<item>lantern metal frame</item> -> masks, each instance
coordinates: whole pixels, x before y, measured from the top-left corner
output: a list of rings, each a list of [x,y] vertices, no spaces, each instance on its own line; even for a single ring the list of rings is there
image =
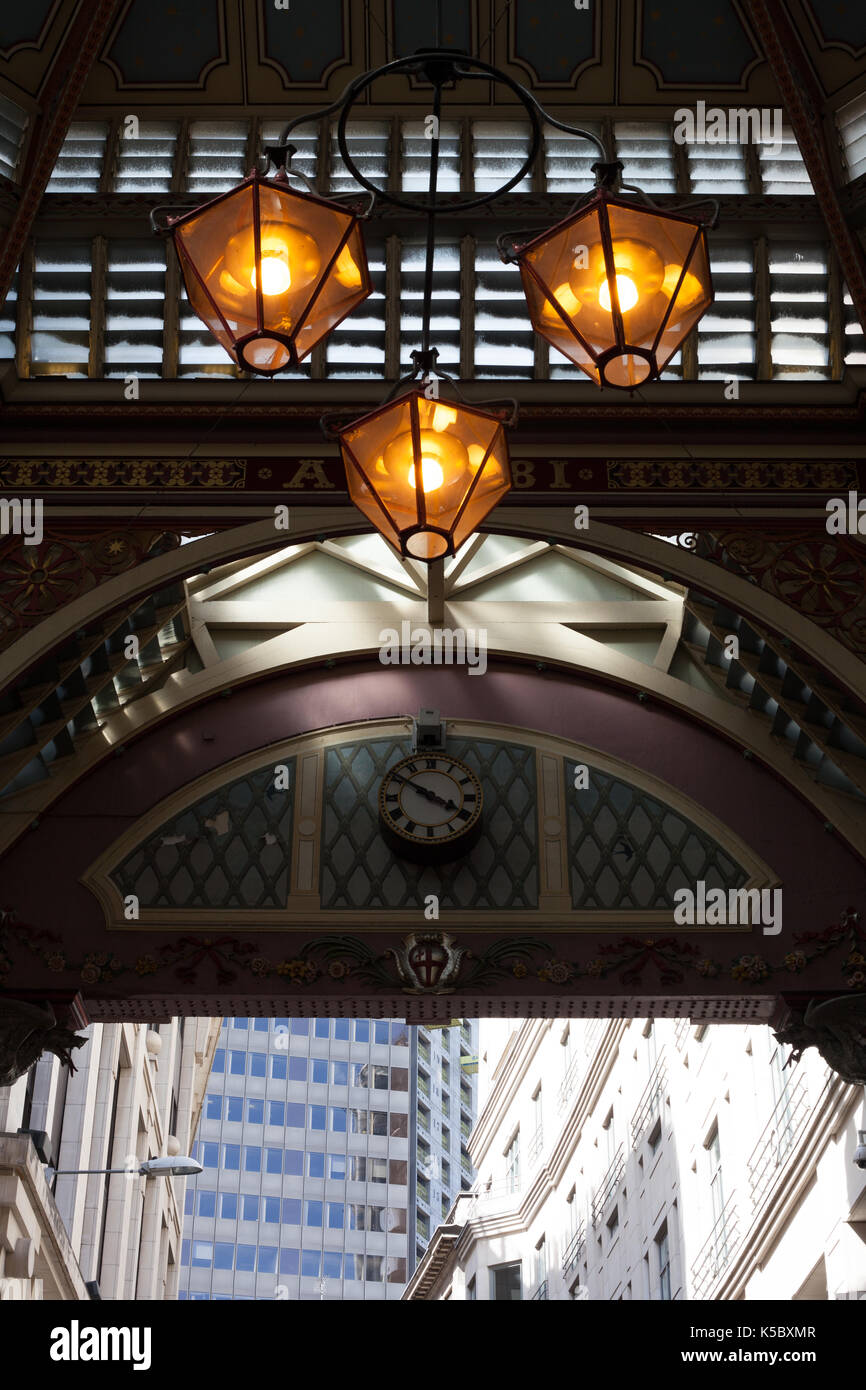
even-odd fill
[[[267,154],[270,159],[285,154],[285,160],[272,178],[257,167],[236,185],[193,209],[184,209],[163,205],[153,209],[150,216],[152,230],[158,235],[171,236],[185,282],[189,273],[207,300],[231,342],[239,366],[258,375],[273,377],[289,367],[297,368],[316,344],[312,344],[300,355],[297,350],[296,339],[307,323],[339,257],[357,230],[364,256],[359,266],[363,295],[335,320],[326,332],[331,332],[371,294],[372,288],[361,224],[369,214],[373,202],[351,194],[346,201],[320,196],[305,174],[287,167],[294,149],[274,147]],[[320,269],[314,291],[289,334],[265,323],[262,265],[260,188],[269,188],[349,218],[346,228],[328,260]],[[180,229],[231,199],[243,194],[247,188],[252,191],[254,266],[255,276],[256,328],[236,337],[184,242],[176,234]],[[290,361],[272,369],[267,369],[247,361],[243,349],[262,338],[279,342],[288,352]],[[289,176],[301,179],[308,191],[302,191],[289,185]]]

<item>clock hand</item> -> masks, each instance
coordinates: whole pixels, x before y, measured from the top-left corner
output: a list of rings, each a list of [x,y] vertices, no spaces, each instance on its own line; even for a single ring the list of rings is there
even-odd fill
[[[450,800],[446,800],[431,790],[422,786],[413,779],[395,776],[392,780],[412,787],[416,792],[429,801],[433,802],[447,809],[458,810],[458,808],[454,802]]]

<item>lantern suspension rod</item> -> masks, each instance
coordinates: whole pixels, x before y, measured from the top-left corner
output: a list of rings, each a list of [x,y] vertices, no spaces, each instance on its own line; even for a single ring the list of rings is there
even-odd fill
[[[431,137],[430,164],[428,183],[428,201],[426,246],[422,314],[422,353],[426,359],[430,352],[430,329],[431,325],[435,251],[436,205],[438,186],[439,144],[439,126],[442,104],[442,86],[437,82],[434,89],[433,118]],[[429,371],[429,362],[421,365]]]

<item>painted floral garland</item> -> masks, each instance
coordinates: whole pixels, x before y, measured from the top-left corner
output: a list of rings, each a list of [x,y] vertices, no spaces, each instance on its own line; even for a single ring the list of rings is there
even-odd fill
[[[581,978],[600,979],[615,976],[628,988],[640,984],[644,970],[654,968],[662,985],[680,984],[692,972],[707,980],[729,979],[743,986],[762,984],[773,976],[801,974],[812,961],[844,946],[848,952],[840,967],[847,989],[866,990],[866,933],[854,908],[847,908],[837,922],[822,930],[795,935],[794,945],[780,960],[770,961],[758,954],[742,954],[725,963],[703,955],[699,946],[670,935],[655,937],[624,936],[599,948],[597,955],[583,962],[552,957],[549,943],[530,937],[499,940],[479,955],[466,951],[460,969],[460,989],[483,986],[507,976],[562,986]],[[39,957],[49,972],[76,974],[78,987],[115,982],[125,975],[150,976],[169,970],[184,984],[192,984],[206,964],[213,968],[216,984],[223,987],[237,980],[239,973],[248,973],[262,982],[276,978],[283,984],[301,988],[326,975],[335,982],[350,976],[358,983],[388,990],[400,985],[390,951],[378,953],[358,938],[330,933],[306,942],[294,958],[272,959],[255,944],[235,936],[185,934],[161,946],[157,952],[125,957],[117,951],[90,952],[80,960],[69,959],[57,934],[18,922],[13,913],[0,911],[0,989],[12,968],[12,949],[16,945]]]

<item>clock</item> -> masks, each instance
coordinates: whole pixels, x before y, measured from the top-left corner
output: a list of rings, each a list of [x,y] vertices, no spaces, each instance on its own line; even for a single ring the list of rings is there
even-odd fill
[[[383,838],[402,857],[429,863],[447,861],[467,852],[476,842],[481,832],[483,795],[479,778],[465,763],[444,752],[424,751],[405,758],[391,767],[382,780],[379,791],[379,814]]]

